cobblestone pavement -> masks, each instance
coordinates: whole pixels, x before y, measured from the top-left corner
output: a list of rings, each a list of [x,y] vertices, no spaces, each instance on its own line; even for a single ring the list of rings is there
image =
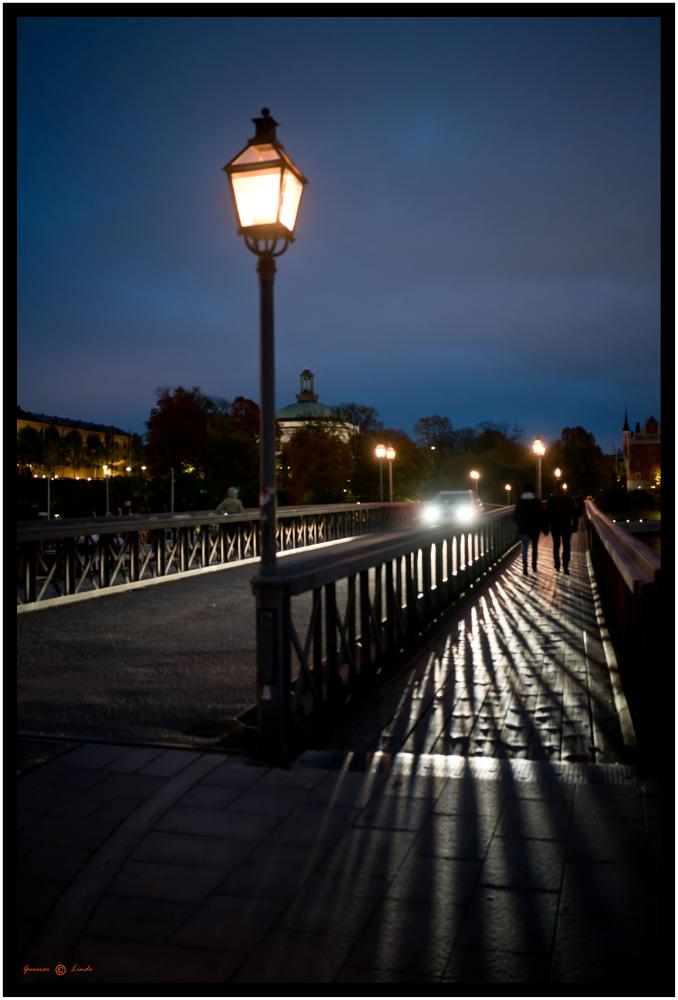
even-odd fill
[[[672,924],[663,909],[672,888],[661,868],[661,783],[629,764],[587,582],[585,551],[576,550],[570,577],[555,576],[543,543],[538,572],[524,579],[513,564],[486,585],[421,657],[413,672],[374,701],[345,733],[352,749],[342,748],[339,732],[283,769],[225,753],[103,742],[23,743],[18,784],[19,879],[17,984],[33,991],[62,974],[71,989],[87,990],[86,983],[187,984],[220,983],[417,983],[421,985],[483,983],[581,984],[597,995],[674,995],[664,961],[673,954]]]

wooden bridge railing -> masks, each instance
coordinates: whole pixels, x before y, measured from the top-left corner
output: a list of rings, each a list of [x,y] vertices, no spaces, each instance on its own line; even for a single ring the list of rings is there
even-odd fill
[[[606,619],[621,671],[624,688],[638,736],[641,754],[651,755],[662,726],[657,722],[662,708],[657,699],[657,693],[665,683],[666,669],[673,671],[673,663],[667,663],[661,652],[661,562],[659,556],[646,545],[606,517],[592,501],[585,503],[591,558]]]

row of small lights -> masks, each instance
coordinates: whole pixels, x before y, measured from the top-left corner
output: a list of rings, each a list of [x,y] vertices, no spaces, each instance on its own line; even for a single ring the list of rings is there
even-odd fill
[[[103,465],[103,474],[105,478],[111,477],[113,473],[111,468],[107,465]],[[131,466],[126,466],[125,471],[129,473],[133,471]],[[143,465],[139,468],[142,472],[146,472],[147,466]],[[55,475],[50,478],[53,480],[59,480],[59,475]],[[86,477],[86,481],[90,482],[92,481],[92,477]],[[81,477],[77,476],[75,478],[76,481],[81,481]],[[48,478],[44,473],[41,478],[44,479]],[[85,481],[83,477],[82,481]]]

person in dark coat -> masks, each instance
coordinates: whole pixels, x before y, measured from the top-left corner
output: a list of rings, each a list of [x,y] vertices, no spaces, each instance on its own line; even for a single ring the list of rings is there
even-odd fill
[[[562,485],[557,483],[553,494],[549,499],[547,505],[547,515],[549,528],[553,539],[553,550],[555,570],[559,571],[561,567],[561,544],[562,546],[562,566],[564,574],[569,575],[570,550],[572,533],[577,531],[579,514],[573,498],[563,489]]]
[[[528,576],[528,556],[530,544],[532,549],[532,570],[536,573],[539,536],[542,530],[547,533],[542,502],[535,496],[533,484],[525,483],[523,487],[523,491],[517,502],[514,512],[514,519],[516,523],[522,547],[523,574]]]

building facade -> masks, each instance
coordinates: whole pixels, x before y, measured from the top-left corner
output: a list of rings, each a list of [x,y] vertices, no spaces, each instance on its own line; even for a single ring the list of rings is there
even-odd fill
[[[647,490],[660,488],[661,482],[661,434],[660,425],[654,417],[649,417],[642,428],[637,421],[634,432],[630,428],[626,414],[622,431],[624,464],[627,490],[645,489]]]
[[[20,470],[29,470],[33,475],[54,474],[68,478],[103,478],[105,464],[109,467],[112,475],[124,475],[132,455],[132,434],[116,427],[29,412],[17,407],[17,436],[18,446],[17,465]]]

